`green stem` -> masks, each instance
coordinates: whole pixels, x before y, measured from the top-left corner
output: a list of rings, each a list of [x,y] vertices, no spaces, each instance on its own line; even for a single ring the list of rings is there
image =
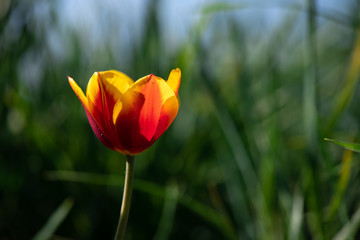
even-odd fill
[[[128,218],[130,210],[131,200],[132,191],[133,187],[134,173],[134,156],[131,156],[127,155],[126,158],[126,171],[124,187],[122,203],[119,220],[115,237],[115,240],[123,240],[125,235]]]

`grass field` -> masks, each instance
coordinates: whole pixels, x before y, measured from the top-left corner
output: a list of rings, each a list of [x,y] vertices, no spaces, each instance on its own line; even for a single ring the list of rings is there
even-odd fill
[[[179,93],[181,105],[175,121],[153,146],[136,157],[135,184],[126,239],[176,240],[181,239],[213,240],[258,239],[331,239],[360,239],[360,155],[324,140],[328,138],[359,143],[360,111],[359,77],[360,71],[360,3],[351,0],[327,6],[325,1],[201,1],[180,3],[151,0],[128,3],[72,1],[1,0],[0,5],[0,151],[0,240],[35,239],[113,239],[121,203],[125,164],[125,157],[104,147],[92,132],[83,108],[67,82],[67,76],[73,77],[83,90],[94,71],[117,69],[135,79],[153,73],[166,79],[171,69],[179,67],[183,73]]]

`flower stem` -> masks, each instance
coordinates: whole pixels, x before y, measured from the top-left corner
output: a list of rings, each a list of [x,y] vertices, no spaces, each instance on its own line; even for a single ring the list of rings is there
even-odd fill
[[[126,158],[126,171],[124,187],[122,203],[119,220],[115,237],[115,240],[123,240],[125,235],[128,218],[130,209],[131,202],[131,198],[133,186],[134,174],[134,156],[131,156],[127,155]]]

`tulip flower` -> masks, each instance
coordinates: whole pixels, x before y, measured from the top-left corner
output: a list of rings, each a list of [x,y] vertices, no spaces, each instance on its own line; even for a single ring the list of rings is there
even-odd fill
[[[101,72],[95,72],[89,81],[86,92],[86,97],[81,89],[71,77],[68,77],[70,85],[82,104],[84,108],[93,131],[100,141],[107,147],[115,151],[128,155],[135,155],[150,147],[164,132],[170,125],[176,116],[179,108],[178,92],[181,76],[181,72],[179,68],[172,70],[167,81],[152,74],[146,76],[140,79],[135,82],[125,74],[118,71],[113,70]]]
[[[68,77],[69,83],[75,93],[81,102],[84,108],[91,126],[95,134],[102,143],[108,148],[126,155],[126,170],[123,197],[119,220],[115,237],[115,240],[123,240],[125,236],[126,227],[129,214],[133,184],[134,174],[134,156],[151,146],[166,130],[170,125],[176,116],[179,108],[178,92],[181,76],[181,72],[179,68],[172,70],[167,81],[152,74],[146,76],[140,79],[135,82],[126,75],[120,72],[113,70],[101,72],[95,72],[89,81],[86,92],[86,97],[81,89],[71,77]]]

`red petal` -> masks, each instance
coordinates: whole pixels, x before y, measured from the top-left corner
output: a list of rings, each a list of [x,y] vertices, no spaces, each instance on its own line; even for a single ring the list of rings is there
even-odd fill
[[[151,74],[135,82],[121,98],[121,111],[119,111],[117,116],[113,116],[116,121],[116,126],[121,145],[129,154],[136,154],[143,151],[152,145],[157,138],[166,130],[174,119],[177,113],[179,105],[178,100],[174,92],[164,80]]]
[[[90,113],[86,108],[84,105],[84,107],[85,111],[92,129],[95,134],[100,141],[107,147],[113,150],[115,150],[114,146],[111,143],[106,137],[105,135],[99,126]]]
[[[123,103],[123,107],[116,119],[116,125],[117,133],[119,138],[120,144],[125,151],[129,154],[136,154],[143,151],[152,144],[140,134],[139,119],[140,112],[145,100],[144,96],[140,93],[133,91],[128,91],[123,97],[122,101]]]
[[[142,86],[141,93],[145,96],[145,100],[140,112],[139,119],[140,134],[142,135],[149,141],[152,139],[156,131],[159,122],[162,105],[162,97],[156,77],[154,75],[150,75],[147,83]]]

